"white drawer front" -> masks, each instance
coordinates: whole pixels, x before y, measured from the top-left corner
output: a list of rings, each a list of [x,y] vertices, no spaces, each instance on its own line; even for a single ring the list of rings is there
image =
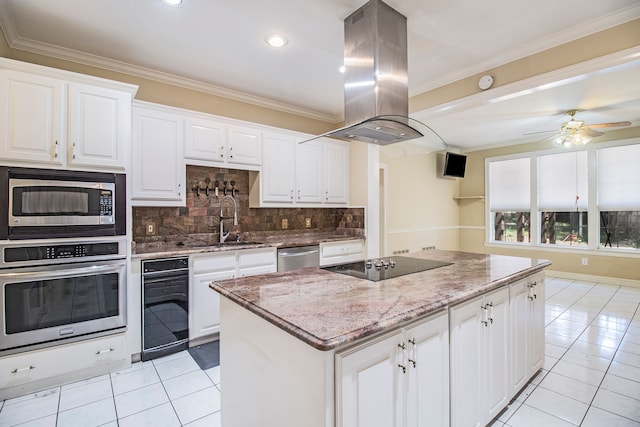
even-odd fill
[[[192,262],[191,269],[193,274],[205,273],[230,270],[235,270],[236,266],[236,250],[222,253],[212,254],[192,255]]]
[[[266,266],[274,266],[272,271],[276,271],[277,261],[277,250],[274,248],[268,248],[266,249],[257,249],[253,250],[249,249],[239,251],[238,258],[238,265],[239,269],[243,269],[251,267]]]
[[[129,355],[127,349],[125,334],[118,334],[39,350],[11,355],[0,359],[0,384],[8,388],[53,377],[59,376],[74,372],[110,364],[127,359]]]

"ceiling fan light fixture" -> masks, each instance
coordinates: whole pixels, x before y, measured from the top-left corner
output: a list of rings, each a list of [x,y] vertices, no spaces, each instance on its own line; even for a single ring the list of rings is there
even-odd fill
[[[584,124],[585,123],[584,121],[576,120],[570,120],[564,124],[564,127],[568,129],[577,129],[581,128]]]

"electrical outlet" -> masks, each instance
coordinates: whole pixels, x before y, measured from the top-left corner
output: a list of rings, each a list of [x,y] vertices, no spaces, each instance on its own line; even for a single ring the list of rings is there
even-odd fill
[[[311,228],[311,218],[305,218],[305,228]]]
[[[582,264],[583,266],[587,266],[588,264],[588,259],[587,257],[583,257],[582,260]]]
[[[156,233],[156,223],[154,222],[148,222],[146,225],[146,235],[155,235]]]
[[[284,218],[281,221],[281,229],[288,229],[288,219]]]

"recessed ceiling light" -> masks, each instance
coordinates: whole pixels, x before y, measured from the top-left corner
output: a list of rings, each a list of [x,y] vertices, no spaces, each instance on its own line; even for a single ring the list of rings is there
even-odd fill
[[[265,37],[265,39],[266,43],[273,47],[278,48],[282,47],[288,44],[288,40],[286,36],[278,34],[271,34]]]
[[[161,0],[167,5],[176,7],[181,5],[182,4],[182,0]]]

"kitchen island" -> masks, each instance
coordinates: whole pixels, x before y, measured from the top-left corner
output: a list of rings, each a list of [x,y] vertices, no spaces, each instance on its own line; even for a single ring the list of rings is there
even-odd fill
[[[498,405],[506,405],[515,391],[516,376],[511,366],[516,350],[540,353],[543,343],[531,345],[531,340],[522,341],[512,325],[544,330],[544,315],[539,315],[544,298],[534,297],[536,283],[543,290],[543,270],[551,262],[535,259],[431,250],[410,254],[411,257],[450,262],[448,266],[376,282],[315,268],[215,282],[210,287],[221,294],[221,348],[222,416],[224,425],[242,426],[259,425],[298,426],[364,425],[372,421],[359,412],[371,409],[377,425],[395,425],[413,419],[408,412],[414,399],[406,390],[413,381],[405,377],[416,364],[411,358],[428,348],[437,349],[438,357],[420,366],[441,363],[435,370],[440,376],[441,389],[439,407],[440,424],[449,425],[449,382],[451,378],[453,396],[465,392],[456,383],[460,370],[480,359],[477,354],[467,355],[471,361],[456,362],[456,345],[464,353],[466,343],[460,341],[470,329],[479,335],[470,345],[484,347],[483,329],[504,320],[502,343],[509,359],[504,367],[505,396]],[[512,291],[515,298],[519,284],[525,290],[522,300],[538,301],[537,316],[530,317],[531,325],[518,311],[513,319],[499,317],[510,315],[510,307],[517,308],[519,300],[497,298],[494,309],[492,294]],[[432,336],[436,341],[420,344],[410,334],[414,325],[427,324],[436,319],[440,326]],[[486,424],[491,413],[482,407],[470,414],[452,412],[451,425],[462,425],[474,417]],[[470,303],[477,321],[471,329],[456,310]],[[542,364],[523,356],[522,364],[531,367],[525,374],[527,381]],[[381,358],[374,357],[368,362],[370,350],[380,345],[387,346]],[[385,380],[392,391],[374,396]],[[449,377],[449,333],[451,337],[452,365]],[[353,376],[348,370],[357,364],[364,367]],[[457,316],[460,320],[459,326],[448,322]],[[371,400],[387,397],[389,402]],[[426,415],[434,420],[435,413]]]

